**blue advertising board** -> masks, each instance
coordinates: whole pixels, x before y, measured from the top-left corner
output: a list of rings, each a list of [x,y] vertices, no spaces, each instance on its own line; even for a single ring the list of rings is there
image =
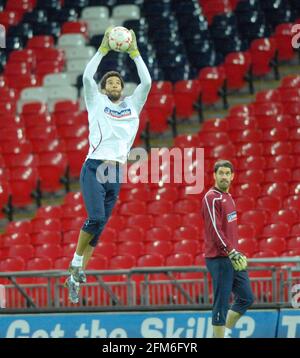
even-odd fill
[[[278,335],[279,338],[300,338],[300,310],[298,309],[282,309],[279,314]]]
[[[208,338],[212,337],[211,315],[211,311],[169,311],[167,312],[145,312],[81,313],[47,314],[0,315],[0,338],[120,338]],[[238,322],[235,329],[232,332],[232,337],[249,338],[254,338],[258,337],[271,338],[275,337],[278,319],[278,310],[249,310]],[[300,317],[299,311],[297,316]]]

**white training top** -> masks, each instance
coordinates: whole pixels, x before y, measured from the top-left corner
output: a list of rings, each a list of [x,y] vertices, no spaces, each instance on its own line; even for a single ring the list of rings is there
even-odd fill
[[[89,62],[86,67],[83,76],[84,93],[85,101],[88,113],[89,127],[89,139],[90,147],[86,159],[97,159],[117,161],[121,163],[125,163],[129,152],[134,141],[139,125],[139,115],[146,100],[151,87],[151,78],[148,70],[141,56],[139,56],[134,59],[141,82],[137,87],[132,95],[123,99],[119,103],[114,103],[109,99],[107,95],[100,93],[97,85],[94,79],[94,75],[103,57],[98,51]]]

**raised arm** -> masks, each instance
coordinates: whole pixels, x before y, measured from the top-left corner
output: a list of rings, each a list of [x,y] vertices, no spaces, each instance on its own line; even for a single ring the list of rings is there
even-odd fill
[[[127,52],[134,61],[136,65],[139,77],[141,82],[140,83],[135,90],[132,96],[132,99],[139,111],[140,112],[143,106],[146,101],[148,94],[151,88],[151,77],[149,72],[139,52],[135,35],[133,30],[130,30],[132,37],[132,43]]]
[[[92,58],[87,65],[84,72],[83,77],[84,94],[86,105],[88,109],[93,106],[98,97],[98,87],[96,81],[94,80],[94,76],[100,63],[102,59],[110,50],[108,43],[108,38],[111,28],[108,28],[105,32],[102,42],[96,54]]]

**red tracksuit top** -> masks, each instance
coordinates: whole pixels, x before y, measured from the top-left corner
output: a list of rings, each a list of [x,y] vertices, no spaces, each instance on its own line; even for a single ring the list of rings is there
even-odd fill
[[[237,229],[237,216],[235,204],[230,194],[221,191],[215,187],[212,187],[205,195],[202,201],[202,212],[205,228],[205,232],[204,236],[205,240],[205,257],[210,258],[222,256],[227,256],[232,249],[237,247],[238,236]]]

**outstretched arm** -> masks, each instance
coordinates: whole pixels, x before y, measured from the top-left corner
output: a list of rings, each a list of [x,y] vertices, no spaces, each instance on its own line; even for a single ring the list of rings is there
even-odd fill
[[[135,90],[132,96],[133,101],[136,105],[138,109],[139,113],[140,112],[147,99],[148,94],[151,88],[151,78],[148,70],[141,56],[139,56],[133,59],[137,67],[138,74],[141,82],[140,83]]]
[[[102,59],[110,50],[108,42],[108,38],[111,28],[108,28],[105,32],[102,42],[97,52],[92,58],[87,65],[84,72],[83,77],[84,94],[87,108],[92,107],[98,97],[98,87],[96,81],[94,80],[94,76],[100,63]]]
[[[103,57],[103,55],[99,52],[97,52],[92,58],[87,65],[84,72],[83,77],[84,95],[87,108],[92,107],[98,96],[98,87],[96,81],[94,80],[94,76],[101,61]]]
[[[130,30],[132,37],[132,43],[127,52],[134,61],[136,65],[139,77],[141,82],[135,90],[132,96],[133,101],[135,104],[139,112],[140,112],[143,106],[146,101],[148,94],[151,88],[151,77],[149,72],[139,52],[137,45],[136,37],[134,31]]]

